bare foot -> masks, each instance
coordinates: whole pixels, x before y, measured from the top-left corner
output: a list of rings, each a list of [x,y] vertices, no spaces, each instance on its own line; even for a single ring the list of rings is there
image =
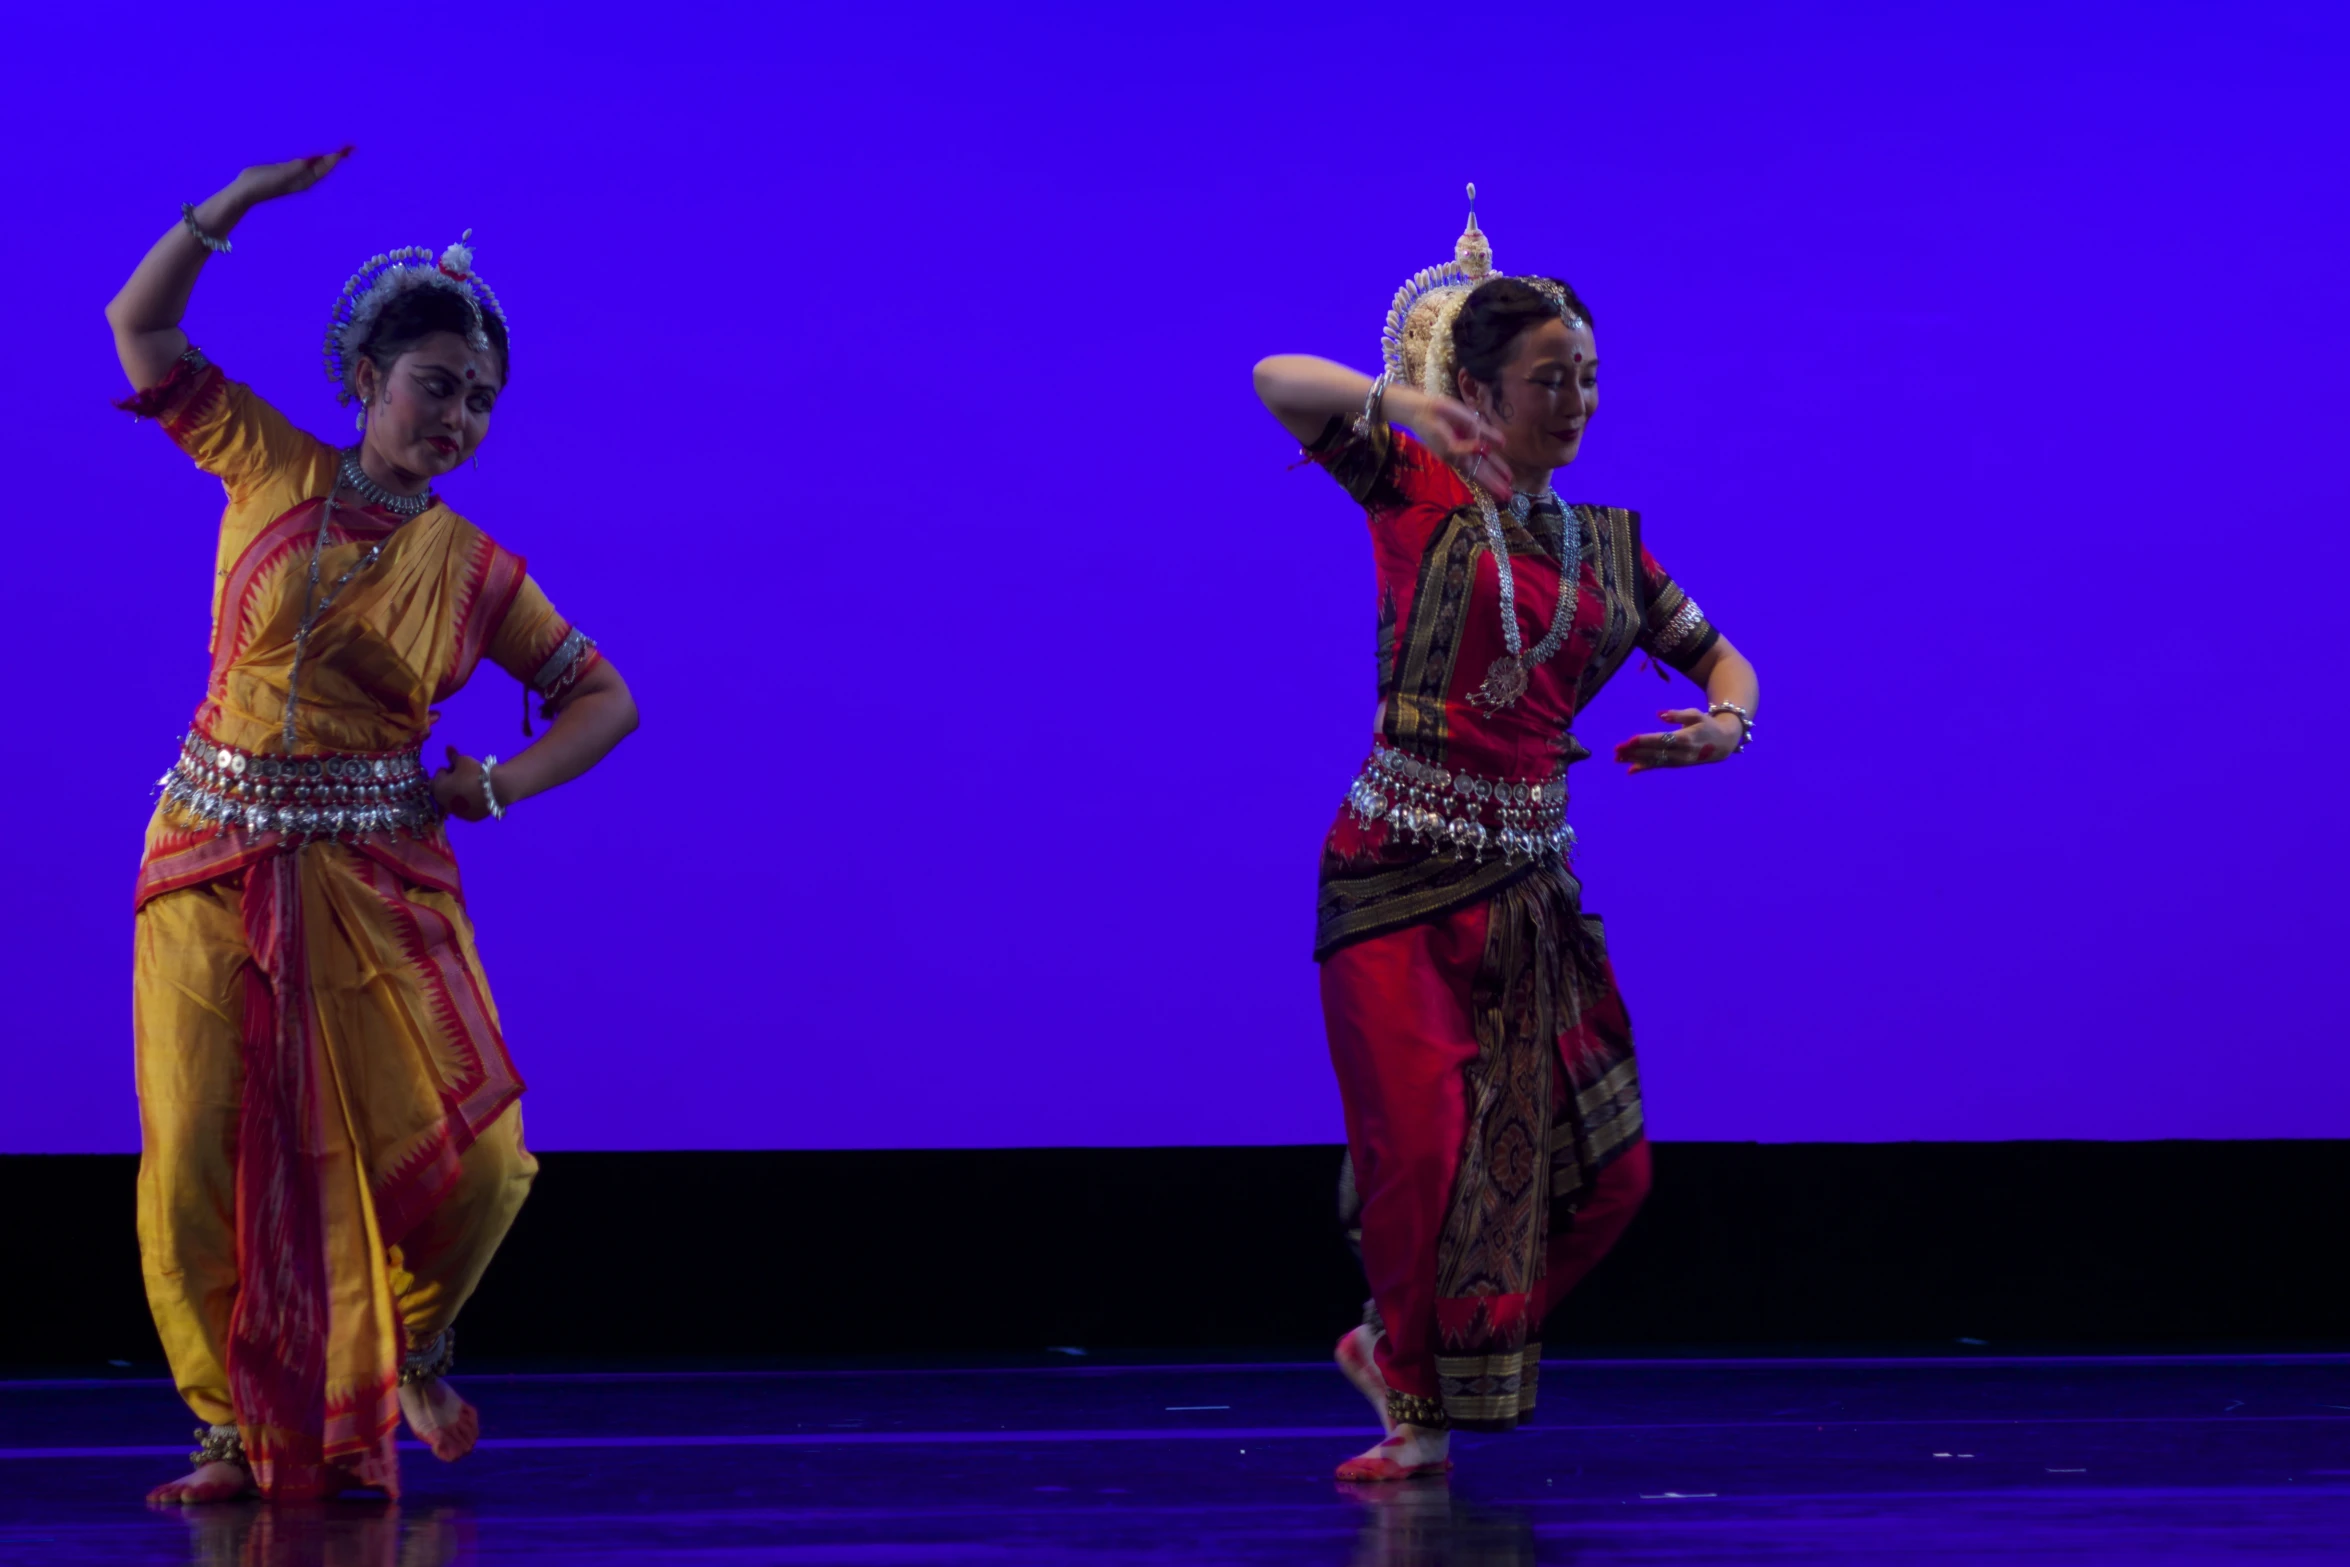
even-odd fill
[[[242,1465],[222,1461],[198,1464],[186,1477],[157,1486],[147,1494],[149,1505],[202,1504],[236,1500],[253,1494],[252,1476]]]
[[[1338,1341],[1335,1353],[1336,1362],[1344,1375],[1371,1403],[1385,1432],[1392,1433],[1394,1427],[1388,1413],[1387,1386],[1376,1362],[1375,1351],[1378,1334],[1366,1323],[1357,1327]]]
[[[1406,1423],[1397,1425],[1391,1434],[1362,1454],[1339,1465],[1335,1476],[1342,1481],[1395,1481],[1449,1472],[1449,1431],[1433,1430]]]
[[[430,1448],[436,1459],[452,1463],[468,1454],[480,1435],[478,1410],[462,1399],[444,1379],[434,1378],[426,1382],[402,1385],[398,1391],[399,1401],[411,1431]]]

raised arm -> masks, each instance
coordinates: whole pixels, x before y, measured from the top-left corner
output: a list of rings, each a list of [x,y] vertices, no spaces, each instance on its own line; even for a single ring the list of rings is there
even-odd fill
[[[106,309],[120,362],[134,390],[143,390],[162,381],[189,346],[181,324],[194,285],[210,252],[185,220],[176,224],[156,242]],[[247,169],[193,210],[192,225],[214,240],[224,242],[253,205],[310,188],[352,151],[347,147],[337,152]]]
[[[1254,386],[1261,401],[1296,439],[1305,444],[1320,439],[1332,417],[1351,420],[1363,413],[1372,384],[1371,378],[1336,362],[1309,355],[1274,355],[1259,362],[1254,369]],[[1382,395],[1382,413],[1386,422],[1408,426],[1426,446],[1448,461],[1473,461],[1477,478],[1505,497],[1512,489],[1512,475],[1498,453],[1485,449],[1489,435],[1475,409],[1453,399],[1432,397],[1416,387],[1392,381]]]

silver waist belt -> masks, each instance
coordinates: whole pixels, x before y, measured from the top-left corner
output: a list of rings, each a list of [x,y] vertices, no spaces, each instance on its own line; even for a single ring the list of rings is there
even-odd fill
[[[1391,832],[1438,847],[1450,847],[1456,857],[1527,859],[1571,853],[1576,836],[1565,820],[1566,786],[1563,774],[1540,780],[1495,780],[1458,772],[1380,744],[1349,789],[1346,806],[1364,828],[1384,820]]]
[[[432,827],[441,816],[418,751],[280,756],[251,753],[221,745],[192,729],[173,768],[160,781],[166,799],[202,824],[327,838]]]

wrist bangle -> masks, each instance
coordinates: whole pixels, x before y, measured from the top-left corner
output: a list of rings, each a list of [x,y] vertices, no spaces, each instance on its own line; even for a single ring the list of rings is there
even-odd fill
[[[1732,754],[1744,751],[1754,738],[1754,721],[1748,710],[1737,704],[1729,702],[1715,702],[1710,704],[1707,710],[1709,717],[1727,713],[1736,716],[1740,723],[1742,732],[1740,744]]]
[[[483,796],[491,819],[502,820],[506,811],[495,795],[491,773],[498,760],[494,754],[483,757],[481,764],[481,777]]]
[[[1381,421],[1384,396],[1392,381],[1392,373],[1384,371],[1372,381],[1365,400],[1363,411],[1354,424],[1354,433],[1359,438],[1368,438],[1372,430]]]
[[[182,203],[182,221],[190,235],[207,251],[216,254],[228,253],[233,247],[231,241],[211,235],[199,225],[196,216],[196,207],[191,203]]]

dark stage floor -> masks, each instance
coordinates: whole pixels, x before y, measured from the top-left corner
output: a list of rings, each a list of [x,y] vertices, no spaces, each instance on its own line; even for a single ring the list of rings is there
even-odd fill
[[[486,1440],[459,1466],[404,1453],[408,1495],[400,1502],[148,1512],[138,1498],[184,1454],[190,1420],[164,1385],[149,1381],[20,1381],[0,1385],[0,1562],[431,1567],[464,1562],[767,1564],[1192,1563],[2039,1562],[2350,1562],[2350,1356],[2055,1359],[1551,1362],[1537,1425],[1508,1437],[1461,1437],[1452,1481],[1351,1489],[1332,1482],[1331,1465],[1368,1441],[1368,1411],[1324,1364],[1058,1365],[1008,1368],[477,1375],[459,1381],[484,1412]]]

